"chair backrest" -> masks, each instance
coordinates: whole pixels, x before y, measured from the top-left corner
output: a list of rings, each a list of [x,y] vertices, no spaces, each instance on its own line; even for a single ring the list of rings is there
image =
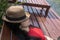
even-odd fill
[[[18,3],[22,3],[20,5],[30,6],[34,7],[38,7],[42,8],[41,11],[42,12],[44,8],[46,9],[45,12],[45,16],[43,17],[47,17],[50,7],[49,5],[45,5],[39,4],[27,3],[22,2],[18,1]],[[15,0],[16,1],[12,0],[12,1],[9,0],[8,3],[15,3],[17,1]]]
[[[3,24],[1,32],[1,40],[10,40],[10,36],[11,32],[10,34],[11,30],[3,23]]]

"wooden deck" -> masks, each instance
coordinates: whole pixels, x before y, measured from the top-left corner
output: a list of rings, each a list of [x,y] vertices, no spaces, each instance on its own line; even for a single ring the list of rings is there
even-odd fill
[[[28,12],[31,14],[31,17],[30,17],[30,23],[31,23],[31,25],[37,26],[36,27],[40,27],[44,33],[45,35],[49,36],[55,40],[57,40],[57,38],[60,36],[60,17],[56,14],[56,12],[54,12],[54,10],[51,7],[48,14],[48,16],[45,18],[45,17],[43,17],[45,15],[45,9],[44,8],[42,12],[40,11],[42,9],[37,7],[31,7],[31,6],[23,6],[24,10]],[[5,40],[6,39],[6,40],[18,40],[18,38],[12,33],[12,31],[5,27],[2,28],[2,33],[1,33],[1,40]],[[18,0],[22,2],[27,2],[27,3],[41,4],[41,5],[50,5],[46,2],[46,0]],[[4,32],[3,30],[5,30]],[[8,35],[8,34],[10,34]],[[8,36],[6,37],[6,36]],[[8,33],[7,33],[8,32]],[[7,38],[8,37],[8,38]],[[4,39],[3,39],[4,38]]]

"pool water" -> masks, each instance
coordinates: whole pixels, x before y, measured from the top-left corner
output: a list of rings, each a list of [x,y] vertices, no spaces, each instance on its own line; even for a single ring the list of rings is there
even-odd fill
[[[47,1],[51,6],[54,10],[54,12],[55,10],[60,17],[60,0],[47,0]]]

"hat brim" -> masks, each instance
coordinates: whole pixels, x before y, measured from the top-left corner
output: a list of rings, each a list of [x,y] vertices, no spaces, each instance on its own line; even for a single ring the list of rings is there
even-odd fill
[[[16,21],[12,21],[7,19],[6,16],[2,16],[2,20],[12,23],[18,23],[22,22],[26,20],[30,17],[30,14],[27,12],[25,12],[26,16],[26,18],[22,20]]]

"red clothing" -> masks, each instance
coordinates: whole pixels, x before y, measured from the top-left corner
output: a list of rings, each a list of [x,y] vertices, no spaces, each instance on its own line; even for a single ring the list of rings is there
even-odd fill
[[[46,40],[44,35],[41,29],[36,27],[31,26],[30,28],[30,32],[29,30],[28,35],[36,37],[41,38],[41,40]]]
[[[28,28],[30,29],[29,32],[27,32],[23,30],[19,29],[13,30],[13,31],[16,35],[17,36],[19,37],[19,40],[46,40],[44,35],[41,29],[33,26],[32,25]]]

